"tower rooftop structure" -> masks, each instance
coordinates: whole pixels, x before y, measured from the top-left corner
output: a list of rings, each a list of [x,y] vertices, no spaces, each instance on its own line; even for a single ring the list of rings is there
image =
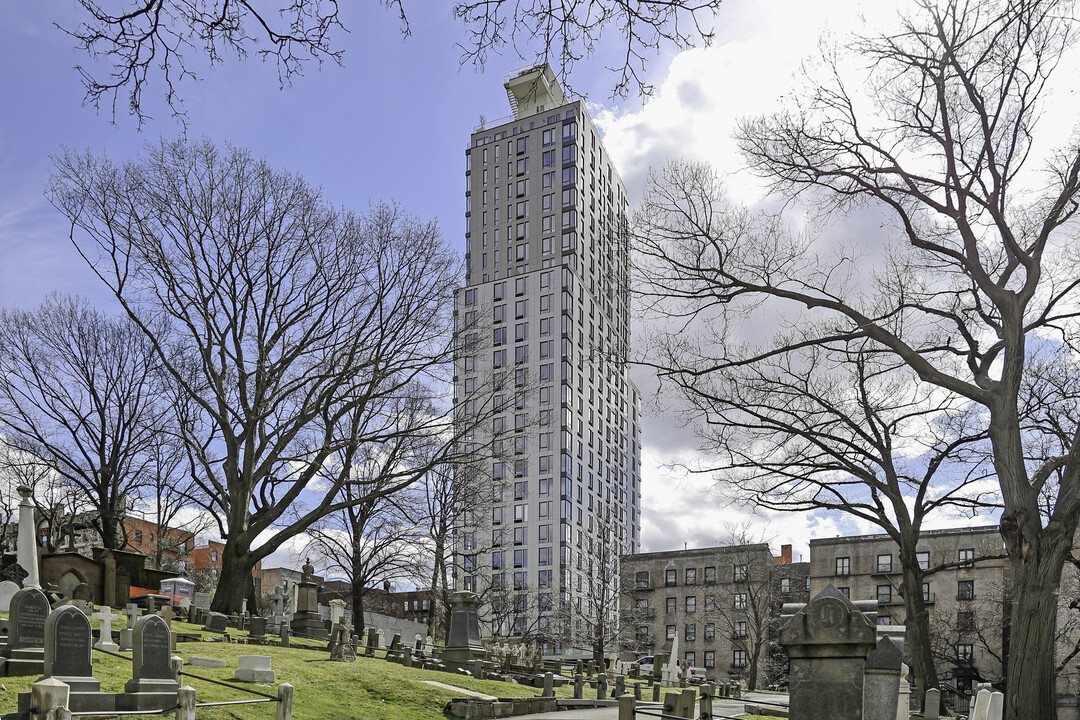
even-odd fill
[[[514,121],[549,109],[566,104],[569,101],[549,64],[543,64],[526,67],[508,76],[504,82]]]

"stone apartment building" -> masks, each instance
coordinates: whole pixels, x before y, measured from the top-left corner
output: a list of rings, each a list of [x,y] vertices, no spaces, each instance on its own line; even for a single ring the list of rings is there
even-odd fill
[[[1011,572],[997,526],[928,531],[923,533],[917,547],[917,560],[922,568],[929,571],[921,590],[930,614],[930,630],[940,679],[967,693],[978,682],[999,682],[1004,678],[1003,651],[1007,641],[1005,630],[1009,611],[1007,592]],[[905,624],[905,612],[900,587],[902,581],[898,546],[887,534],[811,540],[810,591],[812,597],[831,583],[854,600],[876,600],[878,624]]]
[[[735,679],[745,682],[755,673],[758,687],[775,681],[786,672],[786,660],[778,660],[771,648],[782,603],[807,601],[808,562],[792,563],[790,545],[785,545],[781,556],[775,559],[765,543],[626,555],[622,560],[622,659],[670,653],[674,639],[678,635],[680,660],[686,665],[703,667],[710,678]]]

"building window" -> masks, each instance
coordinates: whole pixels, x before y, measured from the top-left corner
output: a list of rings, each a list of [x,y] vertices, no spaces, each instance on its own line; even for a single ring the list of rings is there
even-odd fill
[[[880,626],[886,626],[891,625],[891,617],[886,615],[887,616],[878,616],[876,619],[876,624]]]
[[[704,640],[711,641],[715,639],[715,624],[711,623],[707,623],[704,627]]]
[[[696,653],[693,651],[688,651],[684,653],[684,659],[685,667],[694,667],[696,660]]]
[[[141,530],[137,530],[134,532],[135,542],[141,544],[143,541],[143,534]],[[213,559],[216,560],[216,557]]]
[[[958,583],[958,587],[957,598],[960,600],[970,600],[974,598],[974,580],[960,580]]]
[[[924,603],[928,603],[932,602],[932,598],[930,590],[930,583],[926,582],[927,583],[922,583],[922,595]]]
[[[848,587],[840,587],[838,589],[841,594],[848,598],[850,598],[850,588]]]
[[[892,599],[892,595],[891,593],[892,589],[891,585],[877,585],[877,603],[890,603]]]
[[[711,566],[704,568],[704,582],[707,584],[714,584],[716,581],[716,568]]]
[[[514,567],[519,568],[527,567],[527,550],[514,550]]]
[[[781,578],[781,593],[789,593],[791,589],[790,586],[790,578]]]
[[[688,613],[692,613],[696,612],[696,596],[687,596],[685,599],[685,611]]]
[[[715,610],[715,597],[712,595],[706,595],[704,599],[704,610],[708,612]]]
[[[635,583],[638,588],[648,588],[650,585],[650,576],[648,571],[637,571],[635,577]]]
[[[675,586],[677,583],[677,571],[674,569],[669,569],[665,571],[665,586]]]
[[[956,645],[957,660],[960,662],[970,662],[973,658],[973,645],[971,644],[965,643]]]
[[[636,641],[641,644],[647,644],[649,636],[649,630],[648,626],[638,626],[636,632]]]
[[[676,637],[677,631],[677,626],[672,624],[673,625],[666,625],[666,640],[672,640]]]
[[[917,563],[920,569],[925,570],[929,569],[929,563],[930,555],[928,551],[924,551],[918,552],[916,554]]]
[[[747,664],[747,655],[745,650],[737,649],[733,651],[732,662],[732,667],[737,668],[745,668]]]
[[[211,552],[211,562],[217,562],[218,560],[218,552],[215,550]]]
[[[746,582],[748,574],[747,565],[743,564],[737,564],[733,566],[733,582]]]
[[[835,561],[835,574],[839,576],[842,575],[850,575],[851,569],[850,557],[838,557]]]
[[[687,568],[684,573],[685,575],[685,584],[692,585],[697,583],[697,577],[696,568]]]
[[[686,624],[684,632],[684,639],[687,641],[696,641],[696,624]]]
[[[974,556],[974,548],[958,549],[958,561],[961,563],[961,567],[969,568],[973,566]]]
[[[677,601],[675,597],[666,598],[666,614],[674,614],[676,611],[676,605]]]
[[[877,557],[877,572],[882,573],[887,573],[892,571],[892,554],[879,554]]]
[[[704,667],[707,669],[714,669],[715,665],[715,651],[709,650],[704,652]]]
[[[733,596],[733,605],[734,609],[739,610],[746,610],[747,606],[747,593],[735,593]]]
[[[957,618],[957,630],[960,632],[964,632],[973,630],[975,626],[974,617],[974,613],[971,611],[959,611]]]
[[[735,638],[744,638],[748,637],[747,621],[737,621],[734,623],[733,634]]]

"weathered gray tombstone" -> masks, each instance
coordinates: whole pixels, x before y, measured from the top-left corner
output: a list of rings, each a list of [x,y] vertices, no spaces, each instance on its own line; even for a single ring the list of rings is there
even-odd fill
[[[487,659],[488,653],[481,640],[478,614],[479,602],[475,593],[463,591],[454,593],[450,602],[451,614],[446,645],[442,654],[442,660],[457,663],[465,663],[474,659]]]
[[[583,691],[584,679],[581,673],[579,672],[574,675],[573,681],[574,683],[574,699],[583,699]]]
[[[403,666],[409,668],[413,667],[413,649],[410,647],[405,647],[402,652],[403,652],[402,662]]]
[[[239,681],[258,683],[273,683],[275,679],[275,673],[271,667],[271,656],[249,655],[240,655],[238,662],[239,666],[235,673],[235,679]]]
[[[54,678],[67,684],[71,689],[69,709],[76,712],[86,710],[111,710],[115,708],[114,695],[100,692],[100,683],[92,675],[91,646],[92,638],[90,621],[77,607],[66,605],[50,613],[45,624],[45,651],[44,676]]]
[[[341,618],[334,627],[331,634],[331,643],[332,647],[331,652],[330,659],[334,661],[347,662],[355,662],[356,656],[350,637],[352,629],[351,625],[346,618]]]
[[[250,618],[248,632],[251,639],[260,641],[265,640],[267,629],[267,618],[257,616]]]
[[[279,624],[279,629],[280,647],[290,647],[290,624],[284,621]]]
[[[863,700],[863,720],[894,720],[900,689],[900,675],[903,656],[902,646],[898,645],[896,636],[879,635],[877,645],[868,655],[865,662]]]
[[[41,590],[32,587],[19,590],[11,598],[9,614],[7,646],[9,653],[6,665],[7,675],[30,675],[44,673],[46,622],[51,610],[48,600]]]
[[[167,623],[159,615],[149,615],[138,620],[133,629],[134,638],[132,679],[125,684],[125,694],[118,699],[118,709],[133,710],[147,710],[164,708],[174,703],[179,686],[174,677],[171,665],[171,633]]]
[[[608,679],[606,673],[601,673],[598,675],[597,686],[597,699],[607,699],[608,695]]]
[[[554,683],[553,674],[550,672],[545,672],[543,679],[543,684],[542,697],[554,697]]]
[[[875,627],[851,601],[830,584],[809,603],[796,611],[780,629],[779,642],[788,652],[790,660],[790,716],[802,720],[862,720],[865,660],[868,654],[877,645]]]
[[[20,589],[18,584],[10,580],[5,580],[0,583],[0,611],[6,612],[10,612],[10,603],[12,598]]]
[[[620,674],[615,676],[615,684],[614,693],[616,698],[621,697],[625,692],[625,676]]]
[[[365,652],[365,656],[374,657],[378,645],[377,632],[375,627],[369,627],[367,631],[367,640]]]
[[[228,618],[223,614],[214,612],[210,612],[207,617],[206,624],[202,629],[203,631],[219,633],[223,633],[227,631],[228,627]]]
[[[940,691],[935,688],[931,688],[926,691],[924,703],[924,710],[923,717],[937,720],[940,714]]]
[[[171,626],[171,622],[175,619],[176,615],[171,605],[167,604],[157,612],[157,615],[162,618],[165,622]]]
[[[642,701],[642,686],[641,682],[634,682],[634,696],[636,701]]]
[[[656,703],[660,701],[660,696],[661,686],[655,682],[652,686],[652,702]]]
[[[1003,704],[1004,698],[1003,693],[996,691],[991,693],[987,716],[987,720],[1002,720],[1003,714]]]

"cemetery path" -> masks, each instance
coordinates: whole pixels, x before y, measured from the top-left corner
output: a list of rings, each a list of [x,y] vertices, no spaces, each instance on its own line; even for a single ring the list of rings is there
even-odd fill
[[[744,693],[742,699],[720,698],[715,698],[713,702],[713,716],[737,716],[745,712],[744,708],[745,704],[753,704],[758,701],[784,705],[788,705],[788,695],[750,692]],[[553,712],[518,716],[514,720],[618,720],[618,707],[567,710]],[[660,708],[660,704],[644,703],[651,710]],[[654,720],[644,715],[642,720]]]

